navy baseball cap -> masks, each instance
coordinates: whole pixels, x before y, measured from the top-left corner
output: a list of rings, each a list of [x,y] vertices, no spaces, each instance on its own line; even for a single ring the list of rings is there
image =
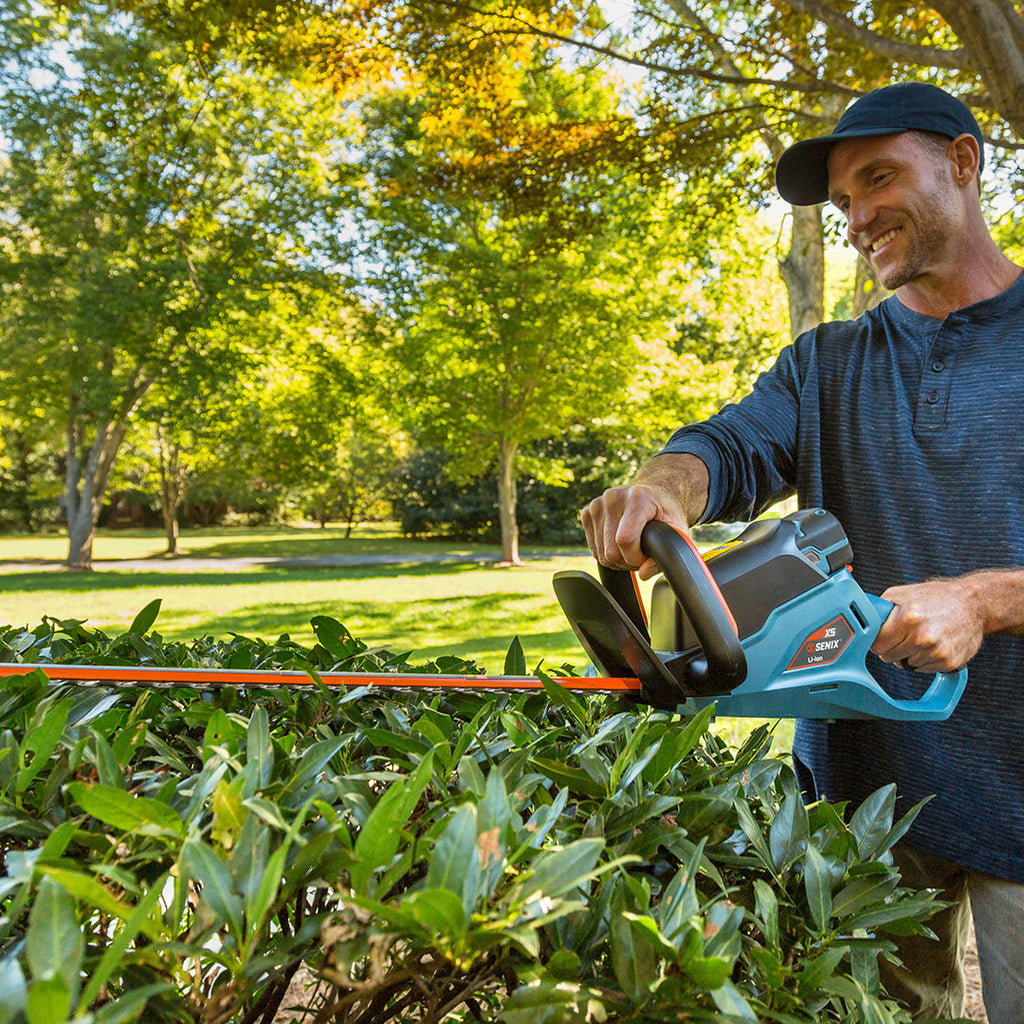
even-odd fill
[[[846,110],[829,135],[800,141],[789,147],[778,161],[775,172],[776,186],[782,197],[793,205],[808,206],[828,201],[828,157],[835,144],[846,139],[893,134],[914,130],[932,132],[953,138],[968,132],[976,138],[982,151],[980,170],[984,163],[983,140],[979,126],[970,110],[963,102],[935,86],[920,82],[908,82],[887,86],[873,91],[854,101]]]

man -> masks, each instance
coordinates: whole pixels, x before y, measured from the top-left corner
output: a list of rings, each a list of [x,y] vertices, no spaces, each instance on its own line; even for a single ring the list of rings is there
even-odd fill
[[[897,854],[906,885],[939,888],[956,905],[930,922],[941,940],[899,940],[905,968],[884,974],[886,988],[906,1001],[917,1018],[963,1015],[962,956],[973,911],[989,1024],[1023,1024],[1024,1015],[1024,584],[1024,276],[993,242],[981,213],[978,178],[983,165],[983,138],[974,117],[961,102],[929,84],[903,83],[872,92],[850,106],[830,135],[794,144],[777,163],[776,180],[782,197],[799,206],[831,201],[846,217],[848,238],[893,295],[854,322],[824,324],[795,340],[743,401],[726,407],[705,423],[681,428],[627,487],[610,489],[581,514],[592,552],[604,565],[639,569],[645,579],[657,570],[638,548],[643,524],[656,517],[684,529],[701,521],[749,519],[794,490],[801,506],[822,506],[836,514],[850,535],[858,581],[896,605],[875,641],[872,670],[892,695],[917,698],[936,671],[954,671],[970,661],[969,687],[947,723],[798,722],[793,757],[806,790],[826,799],[859,802],[879,786],[895,781],[903,809],[932,794]]]

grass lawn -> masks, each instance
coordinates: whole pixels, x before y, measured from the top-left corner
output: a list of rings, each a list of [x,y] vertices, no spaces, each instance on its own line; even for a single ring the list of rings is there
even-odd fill
[[[166,638],[237,633],[273,639],[285,633],[302,642],[311,642],[310,618],[324,614],[340,619],[361,640],[430,658],[446,652],[473,658],[490,672],[500,671],[509,642],[519,634],[531,663],[586,662],[553,597],[549,579],[558,568],[584,568],[591,559],[583,553],[529,560],[524,567],[500,568],[484,559],[497,557],[497,547],[403,540],[382,527],[358,529],[346,540],[343,529],[202,530],[183,533],[179,558],[165,559],[159,531],[102,532],[94,545],[95,572],[70,573],[54,567],[65,554],[63,538],[0,538],[0,594],[0,621],[32,625],[45,616],[82,619],[109,632],[125,628],[144,605],[159,596],[163,606],[155,628]],[[289,563],[289,559],[333,557],[392,558],[393,564],[326,565]],[[480,560],[418,564],[423,556],[474,557]],[[30,566],[13,571],[10,563],[25,562]]]
[[[472,659],[490,674],[501,673],[508,644],[518,635],[531,668],[541,662],[550,670],[567,662],[582,671],[588,662],[554,598],[550,579],[556,570],[571,568],[594,572],[593,560],[581,549],[536,555],[525,547],[522,567],[498,568],[498,547],[403,539],[387,526],[359,526],[348,539],[343,528],[219,529],[183,531],[180,557],[163,557],[164,541],[160,531],[101,531],[94,545],[95,572],[70,573],[58,568],[67,551],[63,537],[0,537],[0,623],[32,626],[46,616],[80,619],[111,633],[127,628],[138,611],[156,597],[163,603],[154,629],[168,639],[235,633],[273,639],[285,634],[304,644],[313,640],[309,619],[320,614],[337,618],[366,644],[414,654],[415,661],[450,653]],[[367,559],[359,565],[294,563],[294,559],[338,557]],[[747,729],[722,722],[731,739]],[[421,563],[423,556],[444,557],[446,561]],[[369,564],[373,557],[387,557],[389,564]]]

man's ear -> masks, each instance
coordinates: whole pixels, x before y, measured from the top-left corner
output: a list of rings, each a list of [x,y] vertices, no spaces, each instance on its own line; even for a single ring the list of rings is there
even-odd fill
[[[951,140],[947,150],[947,155],[954,165],[954,175],[958,185],[965,186],[976,180],[979,174],[980,156],[980,148],[976,138],[971,133],[964,133]]]

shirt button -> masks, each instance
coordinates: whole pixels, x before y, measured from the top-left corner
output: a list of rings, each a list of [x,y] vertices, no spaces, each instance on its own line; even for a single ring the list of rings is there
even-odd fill
[[[927,403],[933,405],[939,402],[940,396],[937,391],[931,391],[926,397]]]
[[[940,360],[937,360],[932,363],[931,367],[932,371],[936,373],[940,373],[944,370],[945,366],[944,362]]]

